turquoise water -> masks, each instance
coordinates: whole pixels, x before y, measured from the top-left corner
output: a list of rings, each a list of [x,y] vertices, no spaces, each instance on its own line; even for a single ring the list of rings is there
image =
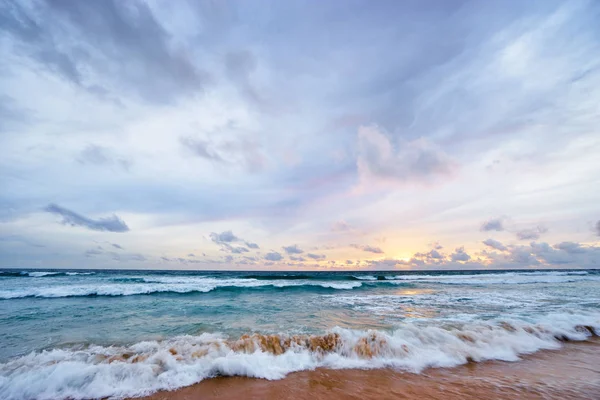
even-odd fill
[[[184,386],[215,375],[245,375],[277,379],[292,371],[322,366],[336,368],[357,367],[368,368],[393,367],[417,372],[429,366],[445,367],[460,364],[470,357],[476,359],[517,359],[519,354],[560,346],[560,335],[582,341],[591,333],[580,326],[600,328],[600,272],[596,270],[576,271],[360,272],[191,272],[169,271],[28,271],[2,270],[0,274],[0,398],[81,398],[146,394],[154,390]],[[281,355],[261,351],[243,352],[231,349],[230,342],[245,334],[276,334],[283,338],[298,334],[312,335],[337,334],[341,343],[332,354],[317,354],[305,348],[294,348]],[[376,338],[377,356],[367,359],[355,352],[356,343],[368,335]],[[107,362],[106,357],[117,353],[144,354],[144,362],[133,363],[128,359]],[[209,349],[201,357],[191,357],[192,349]],[[38,388],[25,383],[33,379],[40,383]],[[405,355],[397,350],[415,347]],[[177,348],[177,356],[166,353]],[[465,333],[474,339],[461,340]],[[509,322],[511,329],[502,328]]]

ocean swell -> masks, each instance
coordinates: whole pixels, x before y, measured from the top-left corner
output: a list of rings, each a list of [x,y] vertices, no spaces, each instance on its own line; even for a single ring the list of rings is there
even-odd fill
[[[79,284],[22,287],[0,290],[0,299],[11,299],[33,297],[46,298],[105,296],[117,296],[148,295],[162,293],[184,294],[199,293],[205,293],[220,290],[274,289],[278,290],[293,289],[332,290],[349,290],[361,287],[363,283],[355,282],[303,281],[295,280],[287,281],[283,280],[269,281],[250,279],[223,279],[207,278],[203,279],[175,278],[158,278],[134,278],[130,281],[124,282],[104,282],[92,284],[85,283]]]
[[[561,347],[561,341],[569,340],[578,341],[585,340],[600,331],[600,315],[553,314],[540,317],[535,321],[501,320],[474,323],[457,326],[404,324],[392,332],[351,330],[335,328],[321,336],[295,335],[245,335],[237,339],[230,339],[218,334],[205,333],[198,336],[182,336],[162,341],[146,341],[127,346],[86,346],[51,350],[29,354],[0,365],[0,398],[11,400],[32,398],[51,399],[116,398],[145,395],[160,390],[170,390],[189,385],[217,375],[232,376],[236,375],[269,379],[280,379],[290,372],[318,368],[392,368],[417,373],[432,367],[451,367],[470,362],[489,360],[517,361],[521,355],[544,349],[556,349]]]

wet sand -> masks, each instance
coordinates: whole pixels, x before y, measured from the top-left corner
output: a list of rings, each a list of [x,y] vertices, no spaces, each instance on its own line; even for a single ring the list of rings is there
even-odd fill
[[[561,350],[541,352],[527,356],[517,362],[504,362],[494,361],[468,364],[460,367],[448,369],[429,369],[420,374],[405,373],[389,369],[377,370],[335,370],[323,369],[293,373],[281,380],[273,381],[240,377],[219,377],[203,381],[195,385],[170,392],[160,392],[145,398],[147,400],[272,399],[316,400],[327,399],[438,399],[442,400],[467,399],[600,399],[600,339],[581,343],[566,343]]]

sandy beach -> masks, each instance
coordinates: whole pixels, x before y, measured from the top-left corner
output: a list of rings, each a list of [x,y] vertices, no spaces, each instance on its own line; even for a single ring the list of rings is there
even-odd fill
[[[468,364],[460,367],[447,369],[429,369],[420,374],[404,373],[388,369],[378,370],[336,370],[320,369],[289,374],[285,379],[273,381],[240,377],[219,377],[203,381],[195,385],[171,392],[160,392],[143,399],[146,400],[238,399],[400,399],[515,399],[598,399],[600,394],[600,340],[596,339],[583,343],[566,343],[560,351],[544,351],[523,357],[522,361],[514,362],[494,361]]]

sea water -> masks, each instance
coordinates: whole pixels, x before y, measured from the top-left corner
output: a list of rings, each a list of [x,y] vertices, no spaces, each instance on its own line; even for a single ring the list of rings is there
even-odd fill
[[[138,396],[164,389],[174,389],[220,375],[237,375],[278,380],[290,372],[318,368],[392,368],[417,373],[429,367],[451,367],[471,361],[498,360],[517,361],[521,355],[544,349],[559,349],[563,340],[585,340],[600,330],[600,270],[555,271],[333,272],[254,272],[59,270],[0,270],[0,399],[69,399]]]

